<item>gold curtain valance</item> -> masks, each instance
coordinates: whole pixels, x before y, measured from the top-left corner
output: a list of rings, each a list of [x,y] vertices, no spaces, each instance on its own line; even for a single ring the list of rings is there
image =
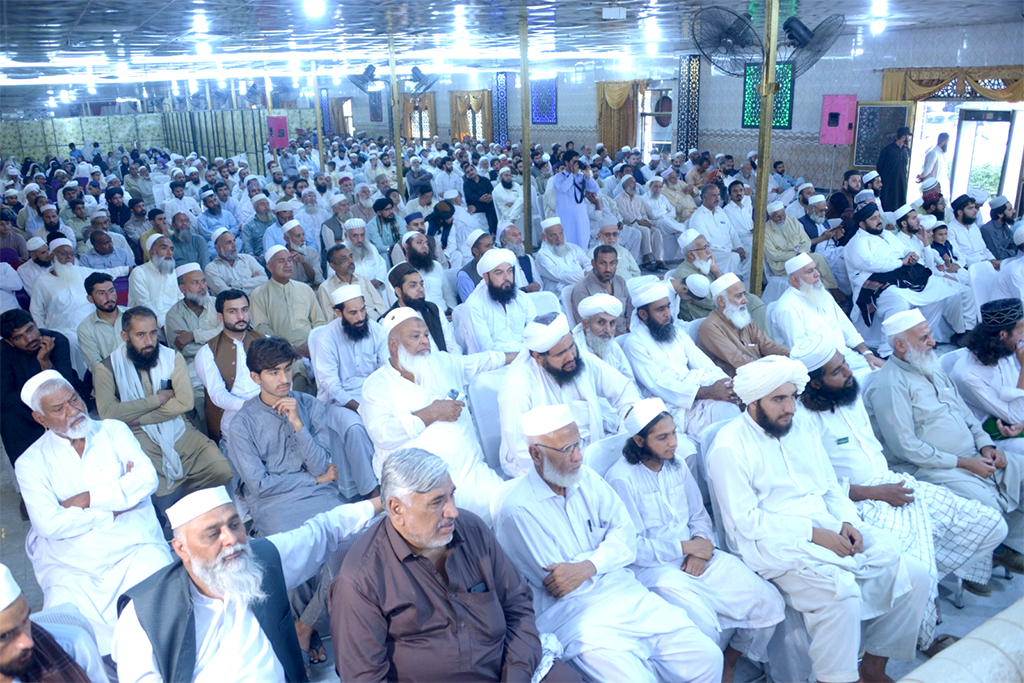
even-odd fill
[[[1004,66],[1003,67],[933,68],[907,69],[885,69],[882,73],[881,100],[886,101],[926,100],[955,80],[957,94],[965,94],[967,83],[984,98],[996,101],[1024,101],[1024,66]],[[998,79],[1004,82],[1005,88],[995,89],[984,86],[980,81]]]

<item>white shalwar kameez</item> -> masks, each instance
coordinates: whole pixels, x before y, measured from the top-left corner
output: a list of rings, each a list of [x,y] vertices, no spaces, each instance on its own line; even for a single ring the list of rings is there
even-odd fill
[[[730,200],[722,209],[732,226],[735,235],[740,240],[741,246],[745,249],[748,259],[752,253],[753,231],[752,209],[749,203],[749,198],[745,196],[739,205]]]
[[[428,406],[435,400],[445,399],[452,389],[463,395],[465,386],[477,373],[499,369],[505,365],[505,354],[490,352],[462,356],[432,351],[429,356],[436,370],[426,384],[409,382],[389,361],[368,377],[363,386],[363,400],[358,410],[374,446],[373,469],[379,480],[384,460],[394,451],[403,448],[422,448],[444,459],[449,465],[451,478],[456,487],[455,499],[457,506],[470,510],[491,525],[490,502],[493,491],[503,482],[502,478],[486,465],[470,412],[464,408],[456,422],[436,421],[428,426],[418,417],[411,414]]]
[[[989,278],[996,278],[996,272],[991,261],[996,258],[987,247],[979,227],[980,221],[976,221],[971,226],[966,226],[956,220],[948,221],[947,238],[960,259],[965,260],[969,270],[987,271]],[[974,294],[979,301],[986,302],[995,298],[990,291],[979,291]]]
[[[781,439],[771,437],[746,413],[721,428],[705,459],[728,544],[753,571],[774,582],[792,607],[802,613],[811,642],[810,655],[818,682],[829,683],[859,680],[858,659],[863,651],[881,657],[914,658],[918,631],[930,590],[930,569],[914,557],[902,555],[897,540],[886,532],[861,524],[858,511],[839,483],[816,434],[802,421],[794,418],[792,430]],[[845,521],[862,533],[864,551],[845,558],[811,541],[814,527],[839,533]]]
[[[192,681],[196,683],[218,683],[258,681],[269,683],[285,683],[285,672],[267,636],[250,608],[229,595],[222,599],[209,598],[201,594],[189,581],[195,624],[195,663]],[[283,576],[288,590],[296,588],[314,576],[343,543],[366,527],[374,518],[372,502],[365,502],[340,506],[311,518],[295,530],[266,537],[279,551]],[[139,622],[133,602],[129,602],[122,612],[115,629],[112,656],[117,665],[120,683],[155,683],[161,680],[151,642]]]
[[[784,619],[785,602],[777,589],[745,566],[740,559],[717,548],[701,576],[692,576],[681,569],[685,558],[681,543],[700,537],[714,543],[711,520],[704,506],[700,489],[688,467],[681,466],[678,460],[664,464],[658,473],[641,464],[632,465],[621,457],[604,477],[622,500],[638,533],[636,559],[630,567],[641,583],[670,603],[684,609],[695,624],[711,639],[721,641],[722,630],[737,629],[729,642],[718,642],[722,646],[729,645],[754,661],[766,661],[766,649],[778,623]]]
[[[512,353],[522,351],[524,327],[536,317],[536,310],[531,298],[517,291],[515,298],[505,304],[499,303],[491,298],[486,281],[481,280],[466,301],[464,314],[468,315],[468,325],[464,326],[463,335],[468,353],[477,353],[483,351],[495,351]]]
[[[108,654],[117,617],[116,601],[121,594],[172,561],[151,501],[158,484],[156,471],[129,428],[118,420],[96,420],[87,438],[81,458],[69,441],[48,430],[16,462],[15,469],[22,496],[33,523],[24,545],[44,597],[43,609],[70,602],[88,619],[95,633],[101,654]],[[88,508],[64,507],[59,503],[87,490],[91,496]]]
[[[1006,425],[1024,423],[1024,390],[1017,388],[1021,369],[1015,356],[1011,354],[998,360],[994,366],[983,365],[972,353],[966,352],[956,363],[950,375],[965,402],[975,415],[979,421],[983,423],[990,418],[1002,419]]]
[[[1003,260],[998,275],[998,285],[992,289],[994,298],[1024,298],[1024,253],[1015,257]],[[32,261],[20,267],[18,272],[20,273]],[[26,291],[30,286],[26,285]]]
[[[592,267],[591,261],[587,257],[585,251],[567,240],[562,247],[566,252],[559,256],[548,243],[544,242],[535,255],[535,259],[544,290],[560,295],[563,288],[567,286],[572,286],[583,280],[586,274]]]
[[[938,581],[951,572],[964,579],[983,584],[987,583],[991,575],[991,553],[1007,534],[1006,524],[999,512],[980,503],[957,495],[945,487],[921,481],[906,473],[895,473],[889,469],[881,444],[875,436],[862,400],[858,398],[851,406],[836,406],[832,411],[803,411],[803,415],[818,435],[842,485],[873,486],[902,483],[913,491],[914,502],[897,508],[881,500],[862,500],[855,503],[861,518],[873,527],[888,531],[898,539],[902,547],[930,568],[932,581],[930,598],[926,605],[918,639],[918,649],[926,649],[932,644],[938,616],[934,601],[938,594]]]
[[[745,283],[749,280],[750,268],[750,251],[746,251],[746,260],[741,262],[740,255],[733,250],[745,247],[725,210],[719,207],[713,212],[702,204],[690,217],[687,226],[698,231],[709,243],[715,262],[723,273],[733,272]],[[680,245],[684,252],[687,245]]]
[[[492,194],[499,224],[508,220],[517,226],[522,226],[524,204],[522,187],[514,182],[511,189],[506,189],[499,181],[495,185]]]
[[[581,250],[585,251],[589,245],[591,234],[584,193],[598,194],[600,188],[593,179],[585,177],[582,173],[571,174],[564,169],[552,177],[550,185],[555,194],[555,214],[559,217],[564,233],[566,244],[573,244]]]
[[[651,221],[663,234],[663,245],[665,245],[665,257],[672,259],[676,258],[677,253],[682,253],[684,246],[678,244],[678,236],[686,230],[687,225],[675,220],[675,209],[664,195],[660,193],[654,198],[649,192],[640,197],[646,208]]]
[[[532,464],[520,419],[522,415],[534,407],[546,405],[565,405],[570,408],[580,432],[583,449],[604,437],[618,432],[621,427],[621,420],[640,397],[636,387],[633,383],[596,356],[580,354],[584,365],[583,370],[570,382],[562,386],[525,350],[509,367],[500,391],[499,412],[501,431],[500,463],[505,473],[512,477],[519,476],[531,468]],[[601,397],[608,400],[615,412],[607,416],[602,409]]]
[[[366,320],[370,331],[366,338],[356,341],[348,337],[342,328],[342,319],[336,318],[310,339],[309,343],[317,387],[317,396],[325,404],[335,403],[339,406],[344,406],[351,401],[362,402],[362,389],[367,378],[376,370],[390,361],[387,339],[380,324],[372,320]]]
[[[830,341],[842,354],[857,379],[861,381],[873,370],[865,358],[854,348],[864,342],[863,337],[831,296],[824,297],[821,308],[812,304],[799,289],[789,286],[775,304],[771,324],[780,341],[791,349],[802,340],[820,335]]]
[[[367,244],[367,255],[361,260],[355,260],[355,254],[353,250],[353,256],[355,264],[355,273],[364,277],[371,282],[376,280],[382,284],[377,290],[389,306],[395,304],[396,296],[387,278],[389,268],[383,258],[372,245]],[[353,249],[349,246],[350,252]]]
[[[538,631],[554,633],[565,649],[564,658],[570,660],[592,680],[611,683],[656,683],[660,681],[695,681],[717,683],[722,679],[722,651],[692,623],[685,611],[670,604],[643,586],[628,567],[636,558],[636,531],[621,501],[611,487],[591,469],[582,465],[580,482],[567,488],[564,496],[556,495],[533,468],[514,486],[502,504],[496,523],[496,536],[514,564],[532,588]],[[543,582],[549,573],[543,569],[555,563],[589,561],[597,572],[569,594],[557,600],[546,591]]]
[[[949,273],[938,268],[944,265],[944,261],[937,251],[926,246],[916,236],[912,236],[902,232],[895,232],[898,241],[909,250],[919,255],[919,262],[930,270],[933,278],[938,278],[953,285],[958,290],[965,327],[971,330],[977,323],[979,310],[973,291],[972,278],[967,268],[962,267],[954,273]]]
[[[129,277],[129,290],[128,303],[129,307],[146,306],[156,313],[159,329],[164,327],[166,313],[175,303],[183,298],[183,294],[177,283],[177,278],[173,270],[166,274],[160,272],[152,260],[133,269]]]

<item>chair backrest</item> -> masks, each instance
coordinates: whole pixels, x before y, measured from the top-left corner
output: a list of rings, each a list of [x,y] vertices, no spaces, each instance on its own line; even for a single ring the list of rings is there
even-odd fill
[[[310,363],[315,365],[318,346],[316,342],[317,337],[325,331],[327,330],[328,325],[322,325],[311,330],[307,338],[307,345],[310,355]]]
[[[501,434],[499,417],[498,394],[503,383],[507,370],[507,366],[500,369],[476,374],[469,383],[467,399],[485,459],[488,465],[497,472],[501,472],[500,455]]]
[[[830,229],[837,227],[842,223],[842,218],[833,218],[831,219],[827,219],[828,224]]]
[[[590,444],[583,453],[584,464],[597,472],[603,478],[607,472],[622,456],[623,446],[630,435],[626,433],[619,433],[601,439]]]
[[[457,342],[461,348],[463,353],[475,353],[481,350],[477,347],[475,338],[471,334],[467,336],[465,326],[469,324],[469,313],[466,309],[466,304],[462,303],[452,309],[452,324],[454,328],[455,336]]]
[[[562,310],[566,315],[569,322],[570,328],[580,321],[576,319],[571,300],[573,290],[573,286],[564,286],[559,297]]]
[[[552,292],[546,291],[538,291],[525,294],[532,299],[535,309],[536,315],[539,316],[549,313],[554,313],[561,312],[561,308],[558,297]]]
[[[489,506],[491,515],[492,524],[496,524],[497,519],[504,501],[515,486],[521,481],[522,477],[518,477],[513,479],[505,481],[493,490]]]
[[[714,528],[718,546],[732,552],[736,551],[730,546],[727,535],[724,530],[721,515],[717,508],[717,500],[713,482],[707,474],[707,458],[715,438],[719,432],[730,420],[722,420],[709,426],[702,432],[700,441],[701,446],[698,450],[698,475],[707,485],[711,504]]]
[[[969,351],[967,348],[961,348],[943,355],[939,359],[940,367],[946,375],[952,377],[954,367],[960,359],[965,358]]]
[[[774,321],[774,313],[777,306],[777,301],[772,301],[766,305],[765,317],[766,323],[768,329],[764,330],[772,339],[779,343],[780,339],[776,332]]]
[[[980,306],[998,296],[998,293],[1001,288],[999,275],[990,264],[976,264],[968,270],[971,280],[971,288],[974,293],[979,316],[980,318]]]
[[[158,206],[167,200],[170,196],[168,184],[158,184],[154,179],[153,189],[153,193],[155,201]]]
[[[697,318],[697,319],[684,323],[686,327],[686,331],[688,335],[694,343],[697,343],[698,339],[700,325],[707,319],[705,318]]]

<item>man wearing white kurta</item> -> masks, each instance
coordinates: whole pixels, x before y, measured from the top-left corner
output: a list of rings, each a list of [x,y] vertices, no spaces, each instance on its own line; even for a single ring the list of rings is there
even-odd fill
[[[705,635],[725,646],[725,680],[731,680],[735,665],[741,654],[753,661],[767,661],[767,646],[784,615],[785,603],[777,589],[746,567],[739,558],[715,548],[711,520],[704,507],[701,492],[694,476],[676,457],[675,424],[660,398],[648,398],[638,402],[626,417],[625,426],[630,437],[623,449],[623,455],[604,476],[622,500],[637,531],[637,556],[631,568],[639,581],[671,604],[682,607]],[[728,641],[723,641],[722,630],[736,629]]]
[[[348,247],[355,265],[355,273],[364,277],[371,282],[383,299],[390,305],[396,300],[392,289],[388,284],[388,267],[383,258],[375,248],[367,242],[366,233],[366,223],[362,219],[354,218],[349,220],[344,224],[345,234],[345,240],[344,244]]]
[[[616,336],[616,321],[622,314],[624,307],[623,302],[610,294],[598,293],[587,297],[580,302],[578,310],[582,321],[573,328],[572,333],[578,349],[593,354],[621,373],[631,382],[635,384],[635,378],[631,367],[620,345],[614,341]]]
[[[522,224],[524,203],[522,186],[512,181],[511,167],[505,166],[498,173],[498,184],[494,187],[493,194],[494,205],[497,211],[499,224],[506,221],[519,225]],[[510,184],[510,187],[506,187],[506,183]]]
[[[44,609],[65,603],[72,603],[91,623],[102,655],[110,652],[110,641],[117,617],[116,600],[121,593],[172,561],[150,499],[157,488],[157,472],[126,424],[116,420],[91,421],[81,398],[56,370],[45,370],[25,383],[20,396],[48,431],[19,457],[14,469],[32,525],[26,540],[26,550],[44,597]]]
[[[1024,356],[1024,311],[1020,297],[989,302],[981,307],[981,323],[972,334],[968,349],[956,363],[950,375],[967,404],[991,434],[991,428],[1000,420],[1007,426],[1024,423],[1024,373],[1021,369],[1021,361]]]
[[[226,228],[219,228],[211,234],[211,241],[218,256],[209,262],[204,270],[209,286],[211,294],[215,296],[228,289],[239,289],[249,294],[257,287],[267,281],[267,275],[262,265],[251,254],[239,253],[235,236]]]
[[[379,499],[341,506],[315,516],[296,529],[248,542],[238,513],[224,486],[192,493],[168,509],[168,519],[176,534],[172,546],[177,556],[173,564],[156,573],[122,597],[120,615],[114,635],[112,654],[121,681],[262,681],[278,683],[308,680],[297,640],[285,590],[294,589],[315,575],[327,560],[340,565],[339,548],[368,525],[381,509]],[[183,643],[165,625],[167,620],[190,632]],[[210,528],[216,535],[210,541]]]
[[[581,281],[592,266],[583,249],[575,244],[567,242],[561,223],[561,219],[556,216],[542,221],[542,244],[535,257],[539,273],[545,289],[559,295],[566,286],[572,286]]]
[[[537,315],[531,299],[518,291],[514,278],[517,260],[513,252],[507,249],[493,248],[483,254],[477,264],[477,270],[481,280],[465,303],[462,334],[469,354],[484,351],[519,352],[522,347],[524,329]]]
[[[815,263],[807,254],[799,254],[785,263],[789,286],[776,303],[771,323],[781,342],[792,348],[805,339],[817,335],[825,335],[841,350],[849,366],[860,381],[870,372],[882,366],[883,361],[870,350],[850,320],[821,283],[821,279]]]
[[[664,401],[673,415],[677,428],[697,443],[704,428],[714,423],[737,416],[739,402],[732,390],[732,380],[705,354],[696,346],[683,327],[676,325],[669,301],[670,294],[667,286],[652,276],[631,280],[630,294],[634,308],[629,334],[623,344],[623,350],[633,370],[638,386],[645,397],[657,396]]]
[[[948,146],[949,134],[944,132],[939,134],[935,145],[927,150],[918,179],[920,183],[929,178],[933,178],[939,183],[940,191],[948,196],[949,184],[946,157],[946,151]]]
[[[498,369],[512,359],[515,355],[490,352],[460,356],[431,351],[429,330],[418,314],[408,307],[400,307],[389,312],[381,322],[387,341],[390,360],[368,377],[363,386],[363,399],[359,411],[375,448],[373,468],[379,479],[382,464],[389,454],[400,448],[420,447],[430,451],[449,462],[458,506],[470,510],[490,524],[490,502],[493,491],[501,484],[502,478],[485,463],[472,420],[465,408],[464,387],[477,373]]]
[[[744,283],[748,282],[750,271],[749,255],[744,248],[742,240],[729,217],[720,205],[720,189],[715,185],[706,185],[701,191],[702,204],[689,219],[688,227],[698,232],[708,240],[715,261],[723,272],[732,272],[737,274]],[[680,247],[684,251],[688,244]]]
[[[721,428],[706,457],[707,472],[729,546],[748,566],[782,590],[790,606],[801,612],[811,641],[810,656],[816,680],[829,683],[884,680],[888,657],[914,659],[918,630],[929,594],[929,567],[902,551],[897,539],[885,532],[861,525],[857,510],[839,483],[818,437],[806,422],[794,418],[797,396],[809,380],[803,364],[780,356],[768,356],[738,368],[734,388],[748,410]]]
[[[578,433],[570,408],[563,405],[538,407],[521,417],[521,429],[530,440],[530,467],[525,476],[518,479],[497,511],[496,534],[500,543],[533,590],[538,630],[555,634],[565,650],[564,654],[593,681],[613,683],[655,683],[659,681],[689,681],[710,683],[722,680],[722,650],[696,627],[683,610],[668,603],[642,585],[627,567],[636,560],[636,531],[623,504],[610,486],[590,468],[583,466]]]
[[[686,224],[678,222],[675,218],[676,210],[662,193],[664,182],[660,176],[654,176],[646,185],[646,192],[641,198],[646,208],[652,224],[662,232],[663,243],[668,245],[665,250],[665,256],[672,259],[677,252],[676,244],[679,236],[686,228]]]
[[[150,260],[142,265],[133,269],[129,278],[129,307],[144,306],[153,310],[157,317],[158,327],[163,330],[167,311],[184,296],[178,285],[174,265],[174,247],[169,237],[156,233],[148,237],[145,248],[150,255]]]
[[[527,411],[538,406],[563,404],[570,407],[580,431],[583,448],[620,430],[622,417],[640,397],[635,385],[623,375],[595,356],[580,354],[564,313],[559,313],[551,319],[551,313],[529,323],[523,333],[524,351],[509,368],[500,391],[499,412],[502,437],[500,453],[502,469],[510,476],[518,476],[530,469],[528,446],[522,432],[520,418]],[[602,397],[611,405],[613,412],[606,414],[602,408]]]

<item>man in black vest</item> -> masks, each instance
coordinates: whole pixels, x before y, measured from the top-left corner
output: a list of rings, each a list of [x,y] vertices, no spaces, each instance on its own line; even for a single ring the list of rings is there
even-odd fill
[[[457,343],[448,318],[441,315],[437,306],[426,300],[422,276],[414,267],[405,261],[393,267],[387,276],[398,300],[388,311],[407,306],[419,313],[426,323],[430,334],[433,351],[443,351],[455,354],[461,354],[461,350]]]
[[[379,499],[339,507],[311,518],[297,529],[248,542],[239,513],[224,486],[192,492],[166,511],[174,532],[172,546],[178,559],[126,592],[118,601],[119,615],[111,652],[122,680],[141,680],[151,677],[167,681],[193,681],[201,675],[209,680],[279,682],[308,680],[286,593],[316,574],[324,562],[334,555],[343,541],[357,534],[382,510]]]

